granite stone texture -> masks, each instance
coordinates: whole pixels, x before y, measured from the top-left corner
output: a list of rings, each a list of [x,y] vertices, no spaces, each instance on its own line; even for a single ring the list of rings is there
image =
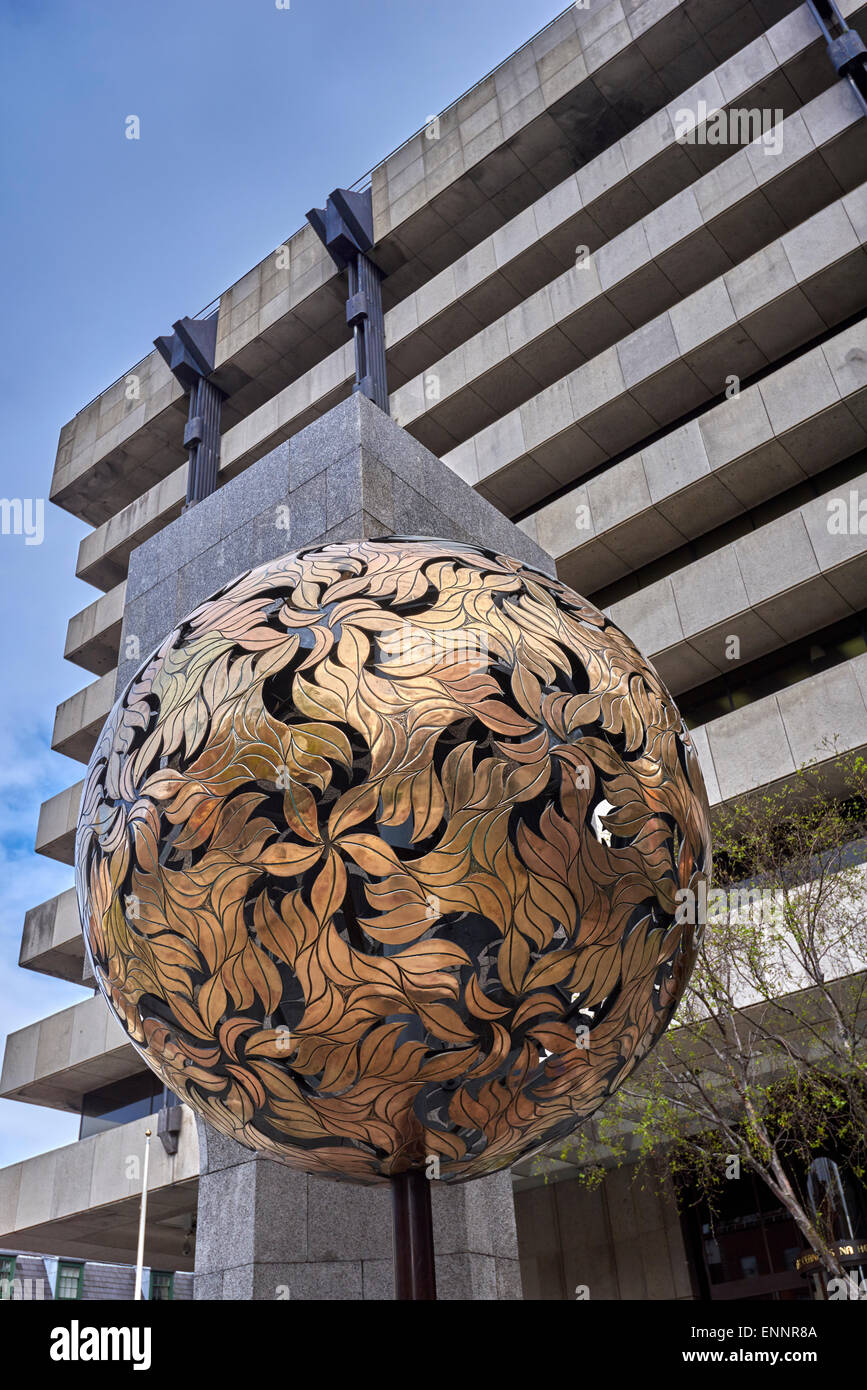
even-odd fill
[[[116,691],[120,695],[139,665],[189,612],[239,574],[291,551],[316,544],[390,534],[429,536],[474,543],[513,556],[552,576],[556,570],[548,553],[363,395],[354,394],[183,514],[133,551],[130,558]]]
[[[390,1194],[386,1187],[365,1188],[309,1177],[263,1157],[222,1136],[198,1119],[200,1166],[194,1297],[198,1300],[393,1300],[392,1228]],[[473,1182],[449,1187],[435,1183],[432,1191],[437,1290],[439,1301],[522,1299],[511,1175],[506,1172]]]

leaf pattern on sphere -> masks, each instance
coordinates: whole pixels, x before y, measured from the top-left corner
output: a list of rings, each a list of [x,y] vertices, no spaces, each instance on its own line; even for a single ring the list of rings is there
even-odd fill
[[[690,737],[665,686],[626,636],[579,594],[510,558],[458,543],[381,539],[324,546],[248,571],[182,622],[140,669],[108,717],[87,771],[76,842],[76,879],[88,953],[103,993],[128,1036],[165,1083],[219,1131],[268,1156],[313,1174],[376,1184],[437,1154],[443,1181],[460,1181],[494,1172],[580,1124],[643,1059],[668,1025],[696,957],[695,928],[674,920],[677,889],[697,889],[711,868],[707,799]]]

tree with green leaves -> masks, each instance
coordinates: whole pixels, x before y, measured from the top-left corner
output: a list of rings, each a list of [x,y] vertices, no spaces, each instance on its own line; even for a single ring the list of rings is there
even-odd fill
[[[867,1172],[867,868],[864,838],[867,827],[867,764],[862,757],[835,755],[823,764],[804,767],[785,784],[719,808],[714,825],[715,888],[694,903],[682,892],[679,910],[705,929],[698,961],[672,1026],[654,1053],[598,1114],[557,1156],[575,1162],[584,1181],[598,1181],[606,1165],[638,1161],[636,1173],[672,1175],[681,1189],[688,1185],[713,1204],[728,1171],[753,1170],[788,1212],[826,1274],[856,1289],[834,1249],[834,1234],[824,1212],[813,1209],[803,1177],[815,1156],[830,1156],[862,1182]]]

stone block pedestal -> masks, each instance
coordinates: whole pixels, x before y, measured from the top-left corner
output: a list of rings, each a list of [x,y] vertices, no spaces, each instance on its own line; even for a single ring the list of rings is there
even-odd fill
[[[444,538],[511,555],[550,575],[556,571],[549,555],[368,399],[356,393],[194,506],[133,552],[129,564],[117,689],[119,695],[142,662],[191,610],[241,573],[292,551],[322,543],[393,534]],[[199,1122],[201,1158],[196,1257],[196,1299],[389,1299],[393,1297],[391,1196],[388,1188],[366,1188],[311,1178],[258,1156]],[[508,1172],[455,1187],[434,1183],[432,1195],[438,1293],[440,1300],[521,1298],[511,1178]]]
[[[198,1121],[201,1162],[194,1296],[204,1300],[392,1300],[393,1270],[391,1195],[387,1187],[364,1188],[307,1176],[257,1155]],[[514,1300],[522,1298],[511,1178],[508,1172],[458,1186],[434,1185],[432,1194],[438,1300]]]

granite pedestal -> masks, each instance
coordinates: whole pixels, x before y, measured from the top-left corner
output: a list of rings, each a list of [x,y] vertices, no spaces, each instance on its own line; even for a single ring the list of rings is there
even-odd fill
[[[513,556],[551,575],[555,569],[551,557],[370,401],[357,393],[191,508],[132,553],[129,566],[117,688],[119,694],[144,659],[192,609],[245,570],[312,544],[391,534],[429,536],[474,543]],[[308,1177],[252,1153],[199,1121],[200,1161],[195,1297],[205,1299],[391,1299],[393,1292],[390,1194],[387,1188],[365,1188]],[[521,1291],[511,1178],[508,1172],[458,1186],[432,1185],[438,1295],[440,1299],[521,1299]]]
[[[474,543],[509,554],[553,576],[556,567],[548,553],[363,395],[355,394],[197,504],[133,551],[129,562],[117,688],[119,694],[140,664],[181,618],[238,574],[294,550],[329,541],[351,540],[391,534],[429,536]]]

